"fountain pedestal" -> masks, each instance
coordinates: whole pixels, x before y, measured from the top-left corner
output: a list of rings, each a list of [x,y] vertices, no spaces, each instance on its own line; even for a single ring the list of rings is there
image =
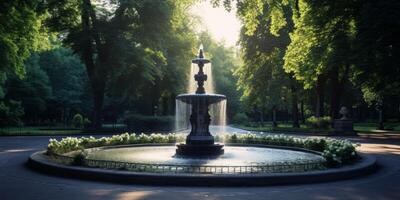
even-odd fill
[[[198,87],[195,94],[184,94],[178,95],[176,99],[182,101],[191,105],[191,113],[190,118],[191,130],[189,134],[186,139],[186,144],[177,144],[176,154],[179,156],[215,156],[220,155],[224,153],[223,144],[214,144],[214,138],[209,131],[209,127],[211,120],[209,113],[209,106],[214,103],[217,103],[227,98],[223,95],[215,94],[205,94],[204,83],[207,79],[207,75],[203,71],[204,64],[209,62],[209,60],[205,59],[203,55],[202,49],[200,49],[198,58],[192,60],[192,63],[198,64],[199,68],[199,72],[194,77],[198,84]]]
[[[184,102],[191,104],[192,109],[190,118],[191,130],[189,135],[187,136],[185,144],[178,144],[176,151],[177,155],[190,156],[215,156],[220,155],[224,153],[223,144],[215,144],[214,138],[209,131],[209,127],[211,120],[209,113],[209,105],[215,102],[225,99],[225,96],[221,95],[195,94],[186,94],[184,95],[180,95],[176,98]]]

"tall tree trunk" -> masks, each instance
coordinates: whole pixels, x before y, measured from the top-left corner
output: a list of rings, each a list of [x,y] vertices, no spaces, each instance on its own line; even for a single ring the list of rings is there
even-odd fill
[[[386,129],[384,127],[384,101],[382,100],[379,105],[378,108],[379,117],[378,126],[378,130],[382,130]]]
[[[176,115],[175,110],[176,112],[176,106],[175,108],[176,104],[175,96],[177,96],[173,93],[171,93],[169,97],[169,100],[170,104],[169,104],[171,109],[169,110],[169,114],[172,115]]]
[[[347,81],[349,70],[349,65],[346,65],[341,78],[340,80],[339,75],[339,71],[338,67],[336,67],[330,72],[330,76],[332,84],[331,98],[330,107],[331,108],[330,113],[331,119],[335,119],[339,117],[338,111],[339,113],[339,109],[341,102],[341,98],[343,93],[345,82]]]
[[[397,117],[398,115],[398,122],[400,122],[400,103],[398,106],[397,115],[398,113]],[[400,102],[400,99],[397,101]]]
[[[169,112],[168,97],[169,96],[164,96],[163,98],[162,96],[162,100],[163,108],[162,113],[165,117],[166,114],[167,116]]]
[[[160,96],[161,98],[159,83],[160,85],[160,80],[156,79],[152,88],[152,104],[151,102],[152,110],[152,114],[153,116],[157,116],[159,111],[159,102]]]
[[[97,130],[101,128],[102,126],[102,111],[104,100],[104,83],[98,83],[101,85],[99,85],[94,88],[92,86],[94,103],[93,118],[93,128]]]
[[[340,100],[341,88],[339,84],[339,76],[338,67],[334,67],[334,68],[330,73],[330,77],[332,86],[331,89],[331,93],[330,98],[331,96],[330,103],[330,115],[332,119],[336,119],[338,115]]]
[[[325,87],[326,77],[322,75],[319,75],[317,81],[316,91],[317,95],[316,108],[315,115],[316,117],[320,117],[324,116],[324,105]]]
[[[293,83],[291,87],[292,99],[292,118],[293,122],[292,126],[295,128],[301,127],[299,125],[299,118],[298,101],[298,96],[296,87]]]
[[[276,116],[276,106],[273,106],[272,111],[272,119],[273,123],[272,124],[273,128],[277,127]]]
[[[93,110],[92,126],[95,130],[101,128],[102,122],[102,109],[104,101],[105,85],[106,83],[107,73],[106,69],[108,57],[107,58],[106,48],[101,43],[98,31],[97,30],[97,21],[96,16],[92,7],[90,0],[84,0],[82,8],[82,13],[81,17],[82,23],[82,29],[83,33],[82,37],[82,41],[84,45],[83,51],[81,55],[86,67],[86,69],[89,79],[93,96],[94,109]],[[94,61],[95,57],[96,51],[98,55],[97,58],[97,62]]]
[[[303,124],[305,123],[305,119],[304,108],[304,101],[301,101],[300,104],[301,119]]]

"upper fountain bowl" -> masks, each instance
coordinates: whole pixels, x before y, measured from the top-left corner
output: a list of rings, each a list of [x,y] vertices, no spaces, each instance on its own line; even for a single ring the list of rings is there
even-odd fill
[[[217,94],[210,94],[204,93],[206,94],[181,94],[176,97],[176,99],[189,104],[193,104],[195,102],[201,101],[206,103],[207,105],[214,104],[226,99],[226,97],[225,95]]]

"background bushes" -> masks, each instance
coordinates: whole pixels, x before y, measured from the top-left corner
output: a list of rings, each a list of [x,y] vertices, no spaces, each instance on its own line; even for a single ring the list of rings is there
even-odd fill
[[[327,116],[321,117],[318,117],[312,116],[306,119],[306,125],[312,128],[326,129],[330,129],[329,128],[331,124],[331,117]]]
[[[126,115],[124,118],[124,122],[127,126],[130,131],[142,131],[142,132],[155,130],[162,131],[167,131],[174,130],[175,122],[175,117],[173,116],[147,116],[135,114],[130,114],[132,115]]]

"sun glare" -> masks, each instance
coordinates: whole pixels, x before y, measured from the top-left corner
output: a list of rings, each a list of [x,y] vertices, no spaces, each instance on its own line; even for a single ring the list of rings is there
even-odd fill
[[[233,6],[232,10],[230,12],[226,11],[223,7],[219,7],[215,8],[207,1],[206,2],[202,2],[192,7],[191,12],[195,15],[199,16],[202,22],[202,26],[196,31],[201,31],[208,30],[214,38],[220,41],[225,41],[226,46],[236,46],[239,37],[240,27],[240,22],[236,15],[236,7]]]

